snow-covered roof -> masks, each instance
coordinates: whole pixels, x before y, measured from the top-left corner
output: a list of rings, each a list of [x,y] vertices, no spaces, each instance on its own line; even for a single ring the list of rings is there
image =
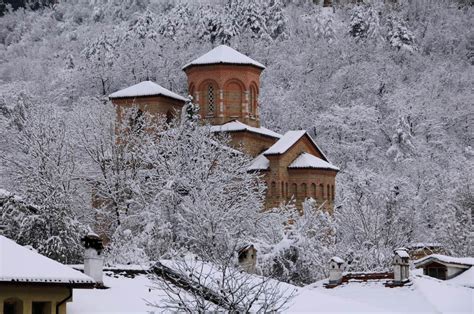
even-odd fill
[[[404,249],[396,249],[395,251],[395,255],[396,254],[401,257],[404,258],[408,258],[410,257],[406,250]]]
[[[410,273],[410,280],[413,284],[395,288],[387,288],[383,285],[392,279],[362,282],[358,281],[350,281],[334,288],[328,290],[323,286],[328,280],[322,280],[300,289],[299,293],[292,302],[294,305],[290,307],[288,312],[315,312],[315,304],[318,312],[363,313],[452,313],[473,313],[472,289],[453,283],[449,280],[445,281],[422,275],[415,275],[416,270]]]
[[[283,154],[295,144],[302,136],[306,135],[314,146],[322,156],[325,161],[330,162],[326,156],[309,134],[304,130],[293,130],[285,133],[277,142],[264,152],[265,155],[276,155]]]
[[[234,64],[251,65],[263,69],[266,67],[264,65],[250,58],[230,47],[225,45],[220,45],[203,55],[187,64],[183,68],[183,70],[191,66],[196,65],[222,64]]]
[[[253,133],[257,133],[263,135],[275,138],[279,138],[283,137],[279,134],[266,128],[262,127],[253,127],[236,120],[234,121],[228,122],[222,125],[215,125],[211,126],[211,131],[214,132],[229,132],[244,131],[248,131]]]
[[[434,261],[441,263],[458,265],[472,267],[470,266],[474,266],[474,257],[455,257],[438,254],[433,254],[424,257],[415,261],[414,262],[415,266],[417,267],[421,267],[426,264],[431,262]]]
[[[53,284],[65,284],[73,287],[92,286],[96,283],[92,278],[80,272],[28,249],[3,236],[0,236],[0,282],[38,283]]]
[[[289,131],[284,134],[283,137],[263,153],[266,155],[281,154],[285,153],[288,149],[296,143],[300,138],[306,134],[306,131],[302,130],[299,130],[295,131]]]
[[[333,261],[338,264],[342,264],[346,262],[341,258],[336,256],[335,256],[331,258],[331,261]]]
[[[260,154],[253,160],[248,170],[252,171],[263,170],[268,170],[269,168],[270,163],[268,159],[262,154]]]
[[[300,168],[304,168],[325,169],[329,169],[339,171],[339,168],[315,156],[308,153],[302,153],[287,167],[291,169]]]
[[[175,99],[185,102],[189,100],[151,81],[144,81],[113,93],[109,95],[109,99],[124,98],[134,97],[151,96],[159,96],[159,95]]]

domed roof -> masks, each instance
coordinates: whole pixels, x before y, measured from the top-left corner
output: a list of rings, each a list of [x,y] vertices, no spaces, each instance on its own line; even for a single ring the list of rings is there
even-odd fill
[[[241,53],[230,47],[225,45],[220,45],[198,58],[185,65],[182,69],[184,70],[192,66],[199,65],[224,64],[230,64],[249,65],[257,67],[265,70],[265,66],[258,62]]]

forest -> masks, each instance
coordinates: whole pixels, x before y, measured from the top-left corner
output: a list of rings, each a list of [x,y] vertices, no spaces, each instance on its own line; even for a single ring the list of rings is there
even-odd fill
[[[138,263],[190,253],[218,263],[225,263],[239,246],[252,242],[258,249],[260,272],[288,282],[302,285],[327,276],[325,266],[332,255],[343,257],[353,270],[381,270],[389,267],[393,249],[417,243],[439,243],[453,256],[472,256],[472,233],[474,153],[474,8],[471,1],[425,0],[332,1],[332,7],[323,7],[321,1],[250,0],[192,1],[152,0],[62,0],[14,10],[8,4],[0,21],[0,221],[5,235],[61,262],[75,263],[83,256],[79,238],[96,225],[97,219],[105,219],[110,242],[106,252],[110,263]],[[169,127],[152,125],[144,116],[146,127],[158,129],[152,134],[130,139],[132,146],[117,144],[115,130],[124,127],[116,124],[114,109],[107,97],[110,93],[148,79],[187,97],[187,82],[181,66],[223,43],[264,64],[259,102],[263,126],[276,131],[307,130],[330,159],[339,168],[334,215],[323,213],[312,199],[306,200],[304,215],[299,215],[291,202],[263,214],[260,210],[265,189],[258,175],[244,171],[251,161],[245,156],[232,154],[225,145],[227,138],[214,138],[207,127],[198,127],[193,115],[193,105],[182,122]],[[91,207],[94,192],[111,200],[106,206]],[[213,168],[213,160],[223,161]],[[162,135],[157,146],[156,134]]]

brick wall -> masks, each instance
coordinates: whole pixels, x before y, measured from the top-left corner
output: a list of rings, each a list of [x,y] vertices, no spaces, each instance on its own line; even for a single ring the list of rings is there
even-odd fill
[[[200,105],[200,113],[203,118],[209,121],[212,125],[223,124],[232,120],[238,120],[249,125],[258,127],[260,124],[258,104],[258,96],[260,85],[260,76],[262,69],[247,65],[214,64],[210,65],[191,66],[185,70],[188,78],[188,83],[189,93],[194,97],[194,101]],[[212,86],[212,93],[209,92],[209,86]],[[212,95],[212,101],[209,99],[211,93]],[[212,110],[208,107],[212,105]]]

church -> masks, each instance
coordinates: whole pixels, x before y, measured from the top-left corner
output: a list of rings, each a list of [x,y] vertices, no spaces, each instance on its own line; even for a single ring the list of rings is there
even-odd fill
[[[302,130],[290,131],[280,134],[261,126],[260,121],[259,105],[260,75],[266,66],[227,46],[221,45],[188,63],[182,68],[187,76],[189,94],[198,105],[201,119],[211,125],[211,131],[217,133],[224,132],[230,135],[231,145],[254,158],[248,170],[260,172],[267,186],[265,205],[266,209],[278,206],[282,203],[293,201],[299,209],[306,198],[313,198],[328,211],[332,212],[335,195],[335,179],[339,169],[330,162],[327,157],[307,132]],[[175,113],[180,111],[189,100],[153,82],[145,81],[113,93],[109,97],[116,109],[119,120],[124,108],[135,106],[142,112],[165,116],[168,122],[174,118]]]

